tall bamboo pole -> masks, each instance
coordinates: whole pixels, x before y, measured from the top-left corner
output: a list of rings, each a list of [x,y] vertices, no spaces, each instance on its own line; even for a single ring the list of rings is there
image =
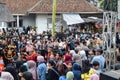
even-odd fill
[[[56,16],[56,4],[57,0],[53,0],[53,6],[52,19],[52,36],[55,37],[55,28]]]

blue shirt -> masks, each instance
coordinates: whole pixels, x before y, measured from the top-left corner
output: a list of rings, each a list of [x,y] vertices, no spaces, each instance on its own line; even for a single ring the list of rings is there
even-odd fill
[[[45,63],[42,63],[38,65],[37,70],[38,75],[39,79],[40,80],[46,80],[46,67]]]

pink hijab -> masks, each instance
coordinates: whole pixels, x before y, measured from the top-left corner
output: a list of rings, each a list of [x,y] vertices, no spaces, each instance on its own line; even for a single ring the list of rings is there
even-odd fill
[[[27,61],[27,62],[29,70],[28,71],[32,73],[33,77],[34,80],[37,80],[36,77],[37,79],[37,75],[36,68],[37,70],[36,65],[36,63],[32,60],[31,60]]]
[[[99,76],[97,74],[93,74],[90,78],[90,80],[99,80]]]

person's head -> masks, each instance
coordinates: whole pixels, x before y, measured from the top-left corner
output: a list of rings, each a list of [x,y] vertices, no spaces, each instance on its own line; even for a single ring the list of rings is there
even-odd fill
[[[55,59],[58,60],[59,60],[60,56],[60,54],[58,52],[55,56]]]
[[[31,72],[23,72],[23,74],[21,80],[33,80],[33,77]]]
[[[73,72],[69,71],[70,72],[67,72],[66,76],[66,80],[73,80],[74,79],[74,75]]]
[[[94,50],[90,50],[89,53],[91,55],[95,55],[95,50],[93,49]]]
[[[36,67],[36,63],[32,60],[28,60],[30,61],[27,61],[28,67],[29,69],[34,68]]]
[[[28,70],[26,66],[25,65],[21,65],[19,69],[19,73],[20,71],[22,73],[27,71]]]
[[[82,59],[82,60],[86,60],[87,59],[86,54],[87,53],[83,50],[79,51],[78,54],[80,54],[80,55]]]
[[[68,62],[67,66],[68,70],[72,70],[72,65],[73,67],[72,62]]]
[[[70,50],[69,54],[72,56],[73,56],[77,53],[73,50]]]
[[[80,45],[81,44],[77,41],[76,43],[75,41],[75,45],[76,47]]]
[[[71,55],[67,54],[64,56],[64,61],[67,65],[68,63],[68,62],[72,61],[72,59]]]
[[[73,68],[72,69],[76,71],[78,70],[81,71],[81,68],[79,64],[78,63],[74,63],[73,66]]]
[[[44,62],[44,57],[42,56],[37,56],[37,61],[39,64]]]
[[[52,52],[52,48],[48,48],[48,53],[51,53]]]
[[[61,65],[60,74],[62,75],[66,75],[68,69],[67,68],[66,64],[62,63]]]
[[[47,64],[47,68],[50,69],[53,67],[55,67],[55,63],[54,60],[49,60]]]
[[[55,55],[53,54],[50,55],[50,60],[55,60]]]
[[[93,63],[93,68],[96,70],[100,69],[99,68],[99,62],[95,61]]]
[[[95,54],[98,55],[100,55],[104,52],[100,49],[97,49]]]

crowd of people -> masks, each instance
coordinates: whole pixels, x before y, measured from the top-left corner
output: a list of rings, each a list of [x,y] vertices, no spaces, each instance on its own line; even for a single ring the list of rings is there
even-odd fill
[[[80,34],[79,32],[75,33],[72,33],[68,31],[66,31],[63,33],[56,33],[56,37],[53,38],[51,35],[51,32],[43,32],[43,34],[36,34],[36,33],[33,29],[27,28],[21,33],[17,30],[11,29],[13,30],[4,30],[0,32],[0,80],[100,80],[100,74],[104,71],[106,60],[103,56],[103,51],[102,49],[104,40],[102,36],[103,35],[98,33],[94,34]],[[120,56],[118,55],[117,55],[115,67],[116,69],[120,69]],[[13,46],[15,47],[8,51],[7,52],[6,47],[8,50],[8,46]],[[6,57],[5,53],[9,53]],[[11,57],[12,55],[12,58],[8,58]],[[15,55],[12,54],[15,53]]]

